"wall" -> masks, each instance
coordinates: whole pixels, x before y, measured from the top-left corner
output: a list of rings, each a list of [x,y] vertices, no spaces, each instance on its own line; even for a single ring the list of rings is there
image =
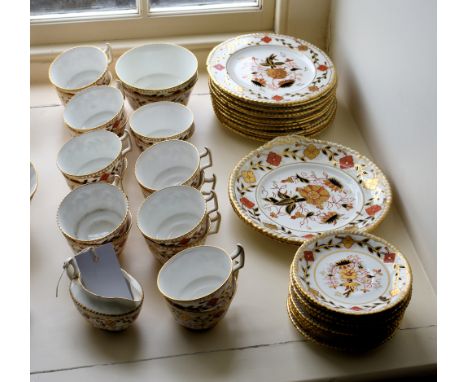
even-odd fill
[[[387,175],[393,187],[395,199],[434,288],[436,287],[436,100],[436,0],[334,0],[331,7],[329,41],[331,55],[338,70],[339,92],[359,125],[377,163]]]

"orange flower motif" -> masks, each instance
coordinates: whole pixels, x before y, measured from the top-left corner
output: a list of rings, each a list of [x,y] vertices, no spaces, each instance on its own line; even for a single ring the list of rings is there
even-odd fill
[[[271,41],[272,39],[268,36],[267,35],[265,36],[260,40],[266,43],[272,42]]]
[[[272,99],[279,102],[279,101],[283,100],[283,97],[279,95],[276,95],[272,97]]]
[[[341,169],[345,169],[354,167],[354,163],[353,158],[351,155],[349,155],[342,157],[339,161],[340,167]]]
[[[304,251],[304,257],[306,261],[314,261],[314,256],[313,251]]]
[[[313,92],[320,90],[318,89],[320,88],[314,85],[313,86],[309,86],[308,89]]]
[[[346,236],[342,241],[342,245],[343,244],[345,248],[349,249],[354,243],[354,241],[350,236]]]
[[[324,224],[331,224],[335,225],[338,220],[340,216],[337,212],[332,211],[327,213],[322,217],[321,222]]]
[[[250,209],[254,207],[255,205],[255,203],[254,203],[248,199],[244,197],[242,197],[241,199],[240,197],[240,202],[245,206]]]
[[[309,185],[302,188],[298,188],[296,189],[302,197],[306,199],[306,202],[315,206],[320,209],[322,209],[325,202],[327,202],[330,196],[329,192],[323,187],[318,185]]]
[[[282,159],[280,155],[274,152],[269,152],[269,153],[266,160],[267,162],[268,163],[272,165],[277,166],[281,163],[281,159]]]
[[[327,66],[322,64],[323,65],[319,65],[317,69],[321,71],[325,71],[329,68]]]
[[[311,144],[304,149],[304,154],[307,158],[312,160],[313,159],[317,157],[320,153],[320,151],[315,145]]]
[[[308,47],[307,46],[302,44],[303,45],[300,45],[296,48],[300,51],[304,51],[308,50]]]
[[[253,171],[249,170],[250,171],[242,171],[242,177],[246,183],[254,183],[256,182],[256,178]]]
[[[300,218],[305,216],[305,215],[298,211],[293,215],[292,214],[291,218],[294,219]]]
[[[340,191],[343,189],[343,185],[336,179],[331,177],[325,180],[324,179],[324,184],[334,191]]]
[[[378,212],[381,210],[381,206],[377,205],[373,205],[365,209],[366,212],[369,216],[373,216]]]

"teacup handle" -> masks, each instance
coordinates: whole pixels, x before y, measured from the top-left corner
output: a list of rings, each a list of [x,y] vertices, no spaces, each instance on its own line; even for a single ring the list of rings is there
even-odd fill
[[[118,79],[115,80],[116,86],[116,87],[122,94],[124,99],[126,99],[126,98],[123,85],[122,81]]]
[[[112,62],[113,58],[112,49],[109,43],[106,43],[105,45],[104,52],[107,57],[107,63],[110,64]]]
[[[128,152],[132,150],[132,142],[129,134],[127,128],[126,130],[125,128],[124,133],[120,139],[122,143],[126,138],[127,143],[127,147],[125,147],[122,151],[122,155],[125,156]]]
[[[217,179],[215,174],[213,174],[211,178],[205,178],[204,172],[203,174],[203,181],[201,186],[202,188],[204,184],[211,183],[211,189],[208,191],[213,191],[215,189],[216,185]]]
[[[213,230],[208,231],[208,235],[218,233],[219,231],[221,220],[221,215],[219,211],[218,210],[219,207],[216,193],[212,190],[209,192],[202,192],[203,195],[208,195],[208,196],[205,200],[206,204],[207,203],[212,200],[213,200],[214,208],[210,210],[209,210],[207,214],[209,218],[211,223],[216,223]]]
[[[243,247],[239,244],[237,244],[237,248],[230,256],[233,261],[233,266],[232,271],[235,272],[244,267],[245,259],[245,252]]]
[[[75,266],[74,260],[72,256],[64,262],[62,267],[63,269],[56,286],[56,297],[58,297],[58,290],[60,283],[64,273],[66,272],[70,280],[76,279],[79,278],[79,271]]]
[[[121,175],[117,174],[114,175],[114,181],[113,179],[112,185],[117,187],[123,191],[123,184],[122,177]],[[122,175],[125,170],[127,166],[127,158],[125,158],[125,165],[123,170],[122,171]]]
[[[203,171],[207,168],[211,167],[213,163],[212,162],[212,158],[211,151],[206,147],[205,146],[205,151],[204,153],[200,155],[200,160],[205,157],[208,156],[208,160],[209,160],[208,164],[205,165],[200,168],[201,171]]]

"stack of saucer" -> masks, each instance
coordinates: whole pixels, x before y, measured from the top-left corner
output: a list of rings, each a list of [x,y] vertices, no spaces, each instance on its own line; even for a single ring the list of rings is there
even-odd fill
[[[333,122],[336,111],[336,72],[330,59],[322,50],[307,42],[293,37],[275,34],[253,33],[228,40],[215,47],[208,56],[207,65],[212,102],[215,113],[222,124],[229,129],[244,136],[259,140],[270,140],[278,135],[297,134],[308,136],[317,135]]]
[[[379,238],[370,234],[344,231],[334,231],[304,243],[297,252],[291,266],[289,292],[287,306],[289,317],[296,329],[307,338],[326,346],[347,351],[364,351],[377,346],[390,339],[397,329],[411,298],[412,288],[412,277],[410,265],[402,254],[390,244]]]

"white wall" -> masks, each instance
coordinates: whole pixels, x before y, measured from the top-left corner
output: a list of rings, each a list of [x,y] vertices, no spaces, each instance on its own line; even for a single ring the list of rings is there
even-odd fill
[[[330,16],[330,52],[338,71],[338,89],[360,127],[377,163],[387,175],[393,187],[396,205],[398,206],[434,288],[436,288],[436,0],[333,0]]]

